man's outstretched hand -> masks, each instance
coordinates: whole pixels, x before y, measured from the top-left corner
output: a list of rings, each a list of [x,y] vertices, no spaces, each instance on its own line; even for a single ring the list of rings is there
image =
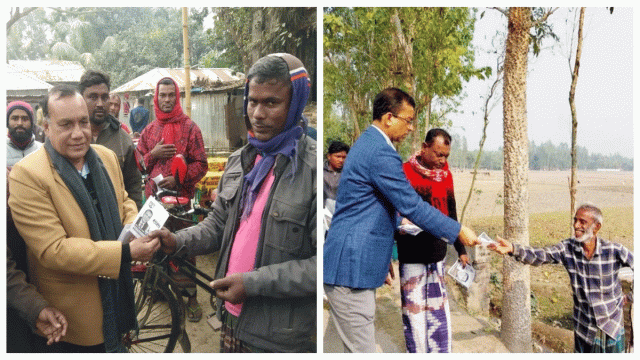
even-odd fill
[[[504,239],[499,236],[496,236],[497,244],[491,244],[487,247],[490,249],[501,255],[507,254],[513,252],[513,245],[508,241]]]
[[[174,234],[170,232],[167,228],[163,227],[162,229],[152,231],[147,235],[152,238],[158,238],[160,242],[162,251],[168,254],[173,254],[176,250],[176,239]]]
[[[463,225],[462,224],[461,229],[458,238],[464,246],[475,246],[481,243],[477,237],[477,236],[473,230]]]

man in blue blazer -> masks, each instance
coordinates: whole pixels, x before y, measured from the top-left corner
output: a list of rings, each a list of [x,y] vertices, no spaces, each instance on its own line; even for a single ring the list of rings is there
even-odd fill
[[[415,111],[415,101],[405,92],[396,88],[387,88],[377,95],[373,105],[373,123],[359,138],[350,150],[344,165],[336,202],[336,208],[324,246],[323,268],[325,292],[329,300],[330,310],[346,352],[375,352],[374,320],[375,312],[375,289],[383,284],[387,275],[391,258],[394,231],[400,223],[399,214],[431,234],[451,244],[458,238],[465,246],[473,246],[479,243],[475,233],[470,229],[461,225],[422,200],[409,183],[402,169],[402,161],[392,142],[401,142],[414,129]]]

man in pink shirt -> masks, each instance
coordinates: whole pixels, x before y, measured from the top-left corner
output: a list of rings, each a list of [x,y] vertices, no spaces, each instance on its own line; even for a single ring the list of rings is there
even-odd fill
[[[221,352],[316,352],[316,141],[306,136],[307,121],[302,115],[310,90],[309,75],[300,60],[289,54],[271,54],[260,59],[252,66],[247,75],[244,107],[249,143],[229,157],[211,213],[200,224],[173,234],[165,229],[153,232],[149,236],[161,238],[164,252],[185,252],[190,256],[220,251],[215,277],[210,286],[216,289],[220,310],[217,317],[222,321]]]

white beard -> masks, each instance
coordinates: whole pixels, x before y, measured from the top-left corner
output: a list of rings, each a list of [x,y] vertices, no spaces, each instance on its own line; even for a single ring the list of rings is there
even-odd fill
[[[595,224],[592,224],[590,227],[585,230],[582,236],[578,237],[575,236],[575,232],[574,235],[574,239],[578,242],[583,243],[589,241],[593,236],[593,231],[595,227]]]

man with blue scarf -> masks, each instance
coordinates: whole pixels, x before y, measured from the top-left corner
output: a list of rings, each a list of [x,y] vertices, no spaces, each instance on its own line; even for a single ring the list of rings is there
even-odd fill
[[[220,251],[214,281],[210,284],[217,292],[219,308],[218,317],[222,323],[221,352],[315,352],[316,345],[316,141],[306,136],[307,121],[302,115],[310,90],[309,76],[301,61],[290,54],[271,54],[258,60],[248,71],[245,89],[244,111],[249,143],[230,156],[218,188],[218,195],[207,218],[197,225],[173,234],[164,229],[150,233],[150,237],[160,237],[164,252],[184,252],[190,256]]]

